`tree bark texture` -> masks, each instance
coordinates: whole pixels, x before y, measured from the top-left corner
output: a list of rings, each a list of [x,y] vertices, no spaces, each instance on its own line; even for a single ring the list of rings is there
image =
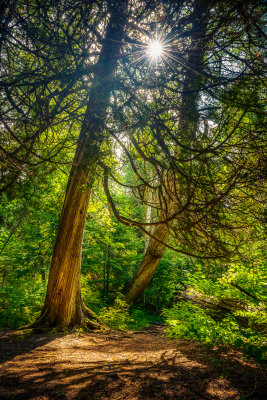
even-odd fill
[[[169,233],[169,229],[167,224],[159,224],[152,234],[156,238],[151,238],[145,253],[144,257],[140,266],[134,276],[129,283],[125,289],[125,301],[129,304],[134,303],[142,294],[152,278],[157,267],[165,251],[164,243],[168,240]]]
[[[86,214],[103,136],[103,131],[108,104],[120,53],[127,11],[127,0],[110,2],[110,18],[107,26],[105,38],[99,58],[96,65],[94,78],[90,90],[88,103],[77,144],[76,151],[67,187],[64,204],[58,230],[52,259],[45,302],[41,318],[42,322],[49,326],[53,326],[62,329],[78,325],[85,325],[85,314],[90,319],[94,318],[94,314],[82,304],[80,289],[80,274],[83,236]]]
[[[195,5],[196,26],[192,35],[192,42],[190,48],[190,54],[188,58],[188,67],[185,78],[180,111],[180,130],[192,141],[198,124],[198,101],[202,80],[200,72],[203,67],[205,48],[206,16],[208,5],[204,0],[196,0]],[[143,293],[151,280],[167,247],[160,242],[167,243],[169,236],[169,228],[167,224],[161,224],[156,226],[153,233],[153,238],[151,238],[141,264],[137,271],[131,280],[127,285],[125,289],[125,300],[130,304],[135,303]],[[171,216],[175,209],[175,205],[173,199],[169,196],[168,208],[168,212],[165,218]],[[164,216],[162,212],[159,219],[164,221]],[[173,186],[171,182],[167,182],[169,187]]]

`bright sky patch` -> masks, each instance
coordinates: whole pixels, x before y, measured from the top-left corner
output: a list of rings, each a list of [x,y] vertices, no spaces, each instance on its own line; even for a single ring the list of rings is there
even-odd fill
[[[155,60],[161,57],[163,49],[162,45],[158,40],[154,40],[156,41],[151,42],[148,47],[148,53],[151,58],[151,59]]]

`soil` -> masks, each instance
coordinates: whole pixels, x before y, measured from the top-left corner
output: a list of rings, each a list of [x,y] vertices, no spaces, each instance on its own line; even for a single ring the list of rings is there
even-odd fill
[[[24,337],[18,332],[5,332],[0,335],[0,354],[2,365],[0,373],[0,400],[14,399],[21,400],[79,399],[96,400],[164,400],[206,400],[267,400],[267,375],[263,366],[245,358],[241,353],[231,350],[208,349],[199,344],[186,340],[170,340],[163,336],[163,327],[156,324],[144,330],[136,332],[97,332],[82,334],[77,333],[65,334],[33,334]]]

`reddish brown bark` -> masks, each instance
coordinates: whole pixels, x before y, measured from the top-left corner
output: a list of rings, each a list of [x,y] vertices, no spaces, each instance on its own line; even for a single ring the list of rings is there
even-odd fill
[[[125,297],[125,301],[129,304],[134,303],[142,294],[152,278],[157,267],[165,251],[165,246],[160,242],[167,243],[166,242],[169,235],[169,229],[167,223],[158,225],[153,234],[153,235],[162,242],[152,238],[151,239],[146,250],[144,257],[141,264],[139,268],[126,289]]]
[[[78,141],[74,160],[69,179],[52,259],[45,302],[42,314],[38,323],[63,329],[78,325],[85,325],[85,317],[96,320],[93,313],[82,304],[80,290],[80,273],[83,235],[87,209],[102,141],[102,134],[114,76],[120,51],[126,17],[127,0],[112,4],[110,11],[111,15],[107,27],[105,40],[96,66],[94,79],[91,86],[87,108]],[[88,322],[91,327],[98,326],[97,322]]]

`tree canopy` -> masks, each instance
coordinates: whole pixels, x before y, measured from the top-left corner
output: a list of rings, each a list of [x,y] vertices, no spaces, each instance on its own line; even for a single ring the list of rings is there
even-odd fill
[[[53,253],[45,305],[39,322],[61,328],[86,323],[95,328],[100,321],[80,300],[80,271],[84,230],[88,208],[96,193],[101,193],[106,209],[131,230],[136,227],[149,238],[145,255],[137,274],[142,282],[139,296],[150,281],[167,247],[185,256],[209,260],[233,260],[247,257],[247,243],[261,243],[265,208],[264,199],[265,155],[264,64],[265,35],[264,30],[264,2],[235,0],[230,3],[219,0],[208,2],[203,0],[151,1],[126,0],[122,1],[15,1],[5,1],[1,18],[1,118],[0,173],[3,198],[13,199],[25,195],[30,197],[31,188],[38,192],[42,181],[64,174],[69,177]],[[12,235],[12,230],[3,241],[3,251]],[[110,268],[105,264],[105,280]],[[138,210],[134,213],[128,198]]]

